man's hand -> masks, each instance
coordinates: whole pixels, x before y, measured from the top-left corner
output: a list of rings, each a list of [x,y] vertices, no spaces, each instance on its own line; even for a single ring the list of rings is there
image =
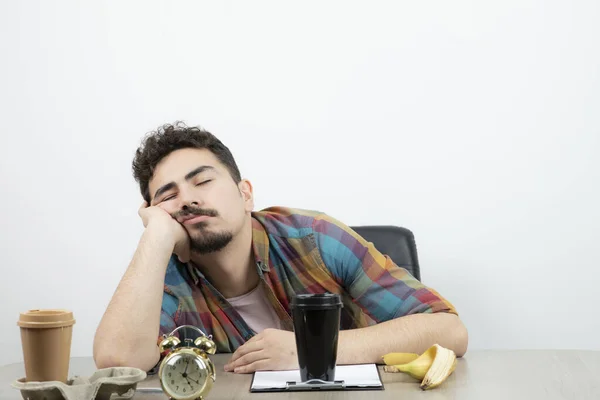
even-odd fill
[[[275,329],[267,329],[252,338],[234,352],[230,361],[225,366],[225,371],[239,373],[251,373],[260,370],[283,370],[298,369],[298,363],[296,345],[294,332]]]
[[[185,263],[190,260],[190,238],[185,228],[165,210],[160,207],[160,205],[154,206],[149,206],[145,201],[139,209],[138,213],[141,218],[146,229],[154,229],[166,233],[168,238],[173,240],[173,251],[178,257],[181,262]]]

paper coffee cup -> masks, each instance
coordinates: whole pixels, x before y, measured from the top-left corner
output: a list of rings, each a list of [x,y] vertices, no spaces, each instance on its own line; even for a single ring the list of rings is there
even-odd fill
[[[38,381],[59,381],[67,384],[69,367],[72,332],[75,321],[72,311],[56,309],[31,310],[21,313],[17,324],[20,328],[22,345],[27,382]]]

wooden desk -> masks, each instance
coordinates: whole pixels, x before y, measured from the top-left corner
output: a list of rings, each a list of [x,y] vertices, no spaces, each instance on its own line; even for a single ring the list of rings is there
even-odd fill
[[[600,399],[600,351],[533,350],[531,351],[469,351],[465,357],[460,359],[454,374],[438,388],[423,392],[419,389],[418,382],[404,374],[380,373],[385,386],[384,391],[345,391],[270,393],[249,393],[252,375],[225,373],[222,368],[229,355],[218,355],[212,356],[217,368],[217,380],[212,390],[207,396],[207,400],[230,399],[272,400],[279,399],[333,400],[342,399],[372,400],[387,399],[401,400],[420,399],[503,400],[524,399],[531,400],[542,399],[546,400],[561,399],[575,400]],[[20,392],[10,386],[13,381],[24,376],[23,363],[10,365],[0,368],[0,400],[21,399]],[[95,370],[92,358],[72,358],[70,375],[90,376]],[[140,400],[166,399],[162,393],[136,393],[133,399]],[[159,386],[155,375],[137,386]]]

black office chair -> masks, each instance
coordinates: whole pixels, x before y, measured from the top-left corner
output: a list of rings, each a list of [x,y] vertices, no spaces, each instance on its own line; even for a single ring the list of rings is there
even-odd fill
[[[366,240],[373,243],[374,247],[382,253],[389,256],[397,265],[406,269],[417,279],[421,281],[420,270],[417,253],[416,244],[413,233],[408,229],[402,227],[392,226],[355,226],[351,228]]]

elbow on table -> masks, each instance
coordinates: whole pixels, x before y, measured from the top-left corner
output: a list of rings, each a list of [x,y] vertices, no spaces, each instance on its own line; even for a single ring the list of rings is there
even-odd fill
[[[94,353],[94,359],[97,369],[100,369],[116,367],[127,367],[138,368],[146,372],[150,370],[155,366],[159,359],[159,354],[157,349],[154,355],[143,354],[141,355],[129,354],[125,352],[119,352],[111,349],[107,351],[99,351]]]
[[[468,348],[468,344],[469,338],[468,331],[466,327],[457,315],[456,319],[456,323],[452,330],[453,344],[453,350],[457,357],[463,357],[466,353]]]

